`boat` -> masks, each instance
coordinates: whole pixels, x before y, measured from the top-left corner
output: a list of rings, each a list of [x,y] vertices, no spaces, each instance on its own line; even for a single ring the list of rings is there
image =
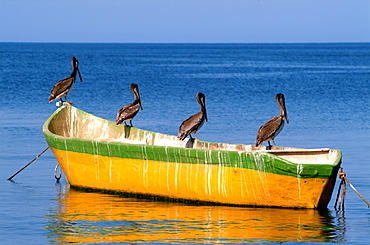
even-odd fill
[[[81,189],[112,193],[122,193],[168,200],[210,204],[262,207],[297,208],[326,208],[331,199],[342,157],[341,151],[336,149],[306,149],[290,147],[275,147],[268,151],[265,146],[256,147],[252,145],[240,144],[216,143],[187,139],[183,141],[174,136],[140,129],[123,125],[117,125],[113,122],[91,114],[64,102],[46,121],[43,126],[43,132],[49,146],[53,152],[71,187]]]

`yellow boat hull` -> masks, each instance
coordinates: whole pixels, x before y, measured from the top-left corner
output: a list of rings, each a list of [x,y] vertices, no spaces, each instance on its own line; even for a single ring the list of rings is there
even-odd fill
[[[71,185],[82,188],[88,188],[119,192],[131,193],[197,201],[239,205],[283,207],[308,208],[321,207],[320,203],[326,203],[331,199],[321,199],[331,195],[321,195],[329,186],[334,184],[336,180],[316,178],[301,179],[294,177],[235,167],[226,167],[214,165],[168,162],[101,156],[60,150],[51,148]]]

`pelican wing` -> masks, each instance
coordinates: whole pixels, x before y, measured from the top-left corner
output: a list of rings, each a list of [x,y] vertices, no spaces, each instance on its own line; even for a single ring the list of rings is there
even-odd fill
[[[182,123],[179,129],[178,136],[179,139],[182,140],[192,133],[193,133],[200,129],[204,122],[204,113],[202,112],[198,112],[187,119]]]
[[[271,119],[259,128],[256,138],[256,146],[258,146],[262,144],[262,143],[270,140],[274,138],[280,132],[282,124],[284,121],[282,117],[274,117]]]
[[[137,103],[133,102],[135,103],[128,104],[121,108],[119,110],[117,114],[116,121],[116,125],[118,125],[125,121],[130,120],[132,120],[138,112],[140,108],[140,103],[136,102]]]
[[[49,102],[56,100],[64,96],[66,96],[71,89],[73,85],[74,79],[73,77],[69,77],[65,78],[56,83],[51,91],[51,93],[48,99]]]

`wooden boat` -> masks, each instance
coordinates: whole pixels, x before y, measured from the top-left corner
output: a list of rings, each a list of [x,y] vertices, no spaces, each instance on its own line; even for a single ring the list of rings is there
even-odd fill
[[[57,159],[71,186],[102,191],[135,194],[210,203],[252,206],[297,208],[317,208],[326,207],[331,198],[341,160],[341,151],[332,149],[303,149],[287,147],[277,147],[269,151],[264,147],[256,148],[252,145],[217,143],[198,141],[179,141],[176,136],[147,131],[123,125],[116,126],[114,122],[95,116],[65,103],[62,107],[57,109],[45,123],[43,129],[47,142]]]

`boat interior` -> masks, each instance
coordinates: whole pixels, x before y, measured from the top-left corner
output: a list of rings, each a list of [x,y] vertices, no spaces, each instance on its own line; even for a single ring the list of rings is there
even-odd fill
[[[90,114],[69,105],[61,107],[49,124],[49,131],[54,134],[64,137],[73,138],[79,138],[88,140],[101,141],[118,142],[128,144],[151,145],[161,146],[213,150],[247,152],[254,152],[269,153],[298,164],[334,164],[341,151],[327,148],[315,149],[306,149],[287,147],[274,147],[271,149],[266,149],[266,146],[255,147],[254,145],[219,143],[206,142],[188,138],[182,141],[173,135],[168,135],[139,129],[123,125],[117,125],[113,122]]]

